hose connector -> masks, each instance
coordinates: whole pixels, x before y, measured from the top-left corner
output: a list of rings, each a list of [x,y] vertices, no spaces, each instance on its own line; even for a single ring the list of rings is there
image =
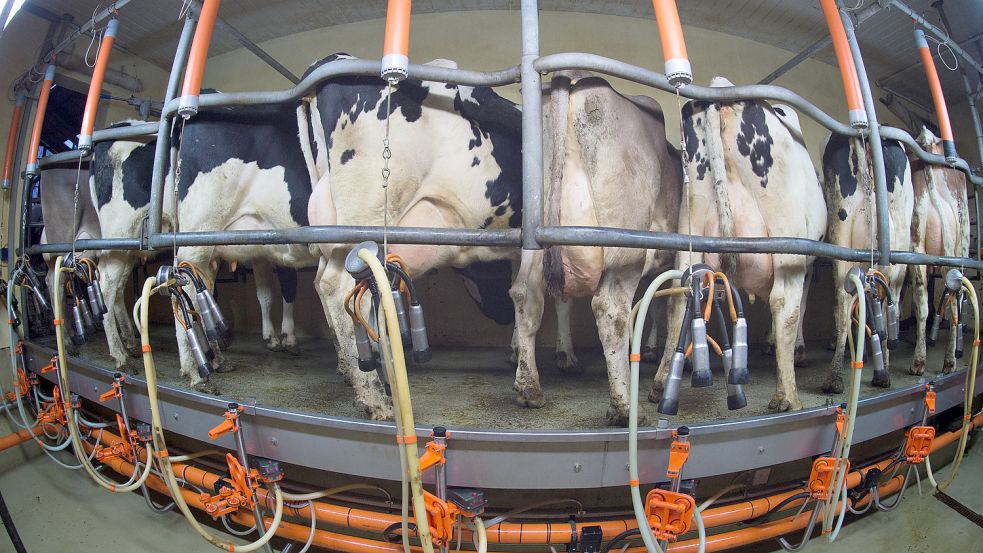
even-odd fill
[[[692,358],[693,369],[691,377],[691,387],[708,387],[713,385],[713,379],[709,364],[709,350],[707,340],[707,334],[706,325],[704,319],[698,316],[693,318],[691,325],[692,351]]]
[[[945,280],[945,285],[948,290],[954,293],[959,291],[962,287],[962,282],[963,274],[959,269],[953,268],[946,273]]]
[[[728,380],[727,387],[727,402],[728,410],[737,410],[746,407],[747,403],[746,397],[743,390],[743,386],[739,384],[731,384],[731,377],[733,370],[734,354],[732,349],[723,350],[723,362],[724,370]]]
[[[213,368],[202,343],[196,330],[196,325],[192,325],[187,328],[185,333],[188,341],[189,348],[195,361],[198,373],[201,378],[207,378],[213,373]]]
[[[855,266],[850,269],[843,283],[843,286],[846,293],[852,295],[862,291],[857,290],[852,277],[855,277],[864,283],[866,279],[866,273],[859,267]]]
[[[422,307],[419,303],[411,303],[409,310],[409,320],[411,339],[413,350],[413,358],[414,362],[420,364],[428,362],[432,359],[432,353],[429,345],[424,315]]]
[[[222,349],[227,348],[231,342],[232,332],[217,303],[212,295],[207,289],[196,291],[196,298],[204,326],[205,334],[208,340],[215,343]]]
[[[882,338],[886,338],[887,334],[884,314],[881,302],[873,286],[868,296],[871,313],[872,328],[872,332],[876,335]]]
[[[71,337],[74,344],[78,346],[87,343],[87,334],[81,311],[78,305],[73,302],[71,308],[73,328],[74,332]]]
[[[356,350],[359,370],[363,372],[370,372],[376,369],[378,362],[375,354],[371,345],[367,331],[363,326],[356,324],[354,327]]]
[[[749,383],[748,359],[748,327],[746,319],[740,316],[734,324],[733,350],[733,355],[732,366],[727,378],[728,384],[733,385],[743,385]]]
[[[965,327],[964,323],[960,322],[956,325],[954,331],[956,332],[955,339],[955,350],[954,355],[956,359],[962,359],[964,352],[964,337]]]
[[[881,341],[879,337],[876,333],[872,333],[869,338],[871,354],[871,360],[873,367],[873,377],[872,381],[877,385],[878,383],[889,382],[890,378],[885,367],[883,353],[881,346]]]
[[[670,368],[663,393],[663,397],[660,401],[657,409],[659,413],[669,415],[675,415],[678,413],[679,397],[679,393],[685,358],[685,353],[677,350],[672,356],[671,361]]]
[[[898,346],[900,342],[899,333],[899,316],[898,307],[895,302],[889,302],[887,305],[886,319],[887,333],[887,340],[886,345],[888,350],[895,350]]]
[[[398,287],[391,291],[395,306],[397,318],[399,324],[401,339],[404,346],[409,346],[412,342],[410,327],[405,307],[404,296]]]
[[[372,278],[372,272],[370,267],[363,260],[359,258],[359,252],[366,249],[384,265],[384,256],[378,244],[372,241],[366,241],[356,245],[349,253],[346,257],[345,264],[345,269],[356,281],[360,280],[364,280]]]

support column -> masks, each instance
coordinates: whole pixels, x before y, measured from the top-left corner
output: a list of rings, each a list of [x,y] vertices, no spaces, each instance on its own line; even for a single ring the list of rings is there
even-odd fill
[[[539,56],[539,17],[537,0],[522,0],[521,5],[522,56],[521,61],[521,91],[523,104],[522,115],[522,165],[523,169],[522,186],[523,191],[522,238],[522,250],[537,250],[542,249],[535,236],[538,229],[542,226],[543,210],[542,200],[543,182],[543,127],[541,77],[532,65]]]

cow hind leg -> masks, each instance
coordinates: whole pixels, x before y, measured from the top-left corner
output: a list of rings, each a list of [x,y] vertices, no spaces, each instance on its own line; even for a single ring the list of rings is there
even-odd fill
[[[769,409],[781,411],[801,409],[802,405],[797,392],[794,368],[794,352],[796,335],[800,317],[805,274],[804,267],[801,273],[796,274],[797,267],[787,265],[783,267],[779,265],[776,269],[775,283],[770,294],[770,303],[776,340],[777,387],[776,392],[769,404]]]
[[[542,251],[522,250],[520,267],[509,293],[515,307],[515,336],[517,359],[517,369],[513,387],[516,393],[515,402],[522,407],[539,408],[545,406],[545,397],[542,391],[535,357],[536,335],[541,324],[545,298],[545,283],[543,273],[543,255]]]
[[[916,322],[916,340],[914,354],[910,374],[920,375],[924,373],[927,358],[926,343],[926,326],[929,310],[929,299],[927,285],[927,268],[923,265],[909,265],[907,269],[911,272],[913,284],[913,300]]]
[[[659,368],[653,382],[648,398],[652,403],[659,403],[662,398],[664,387],[669,375],[670,364],[678,341],[685,309],[685,305],[687,296],[677,294],[670,297],[668,305],[668,314],[665,346]]]
[[[277,276],[280,284],[281,295],[283,300],[280,336],[280,342],[285,351],[296,354],[296,346],[297,342],[295,330],[294,309],[297,291],[297,280],[298,278],[296,269],[280,267],[276,271]]]
[[[607,413],[607,424],[615,426],[627,425],[629,409],[629,381],[628,344],[627,340],[631,302],[637,283],[620,279],[616,271],[605,271],[605,278],[592,301],[592,305],[606,362],[609,382],[610,403]]]
[[[136,374],[135,366],[129,362],[129,354],[126,343],[126,336],[119,330],[125,325],[129,325],[129,316],[126,312],[124,287],[132,265],[125,256],[115,252],[109,252],[100,259],[99,266],[101,277],[101,284],[108,311],[104,320],[104,328],[109,352],[114,361],[115,367],[118,371]]]
[[[263,262],[256,262],[253,266],[253,272],[256,288],[256,294],[260,307],[262,323],[262,335],[266,349],[278,352],[281,348],[280,337],[274,330],[274,325],[272,319],[273,290],[272,285],[272,268],[270,264]]]
[[[354,281],[344,268],[344,251],[334,251],[329,259],[321,261],[316,286],[326,316],[333,332],[337,355],[337,369],[354,389],[354,399],[353,404],[372,420],[393,420],[393,408],[380,380],[375,371],[365,372],[358,369],[356,361],[354,329],[353,322],[344,309],[343,302],[345,294],[354,286]]]
[[[571,325],[571,316],[572,300],[558,299],[554,302],[556,311],[557,323],[557,345],[554,354],[554,360],[557,367],[561,372],[576,373],[582,372],[581,368],[578,364],[578,360],[574,352]]]
[[[833,262],[834,276],[834,294],[835,298],[834,309],[834,335],[833,339],[834,353],[826,379],[822,387],[823,392],[837,394],[842,393],[844,389],[843,374],[842,368],[848,336],[851,326],[851,321],[849,312],[852,298],[844,289],[842,283],[851,265],[847,262],[837,260]]]

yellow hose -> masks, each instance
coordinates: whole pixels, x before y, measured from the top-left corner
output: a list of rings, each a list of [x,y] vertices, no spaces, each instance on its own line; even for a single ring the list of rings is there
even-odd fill
[[[396,416],[400,418],[402,427],[407,436],[398,438],[406,453],[406,468],[412,494],[414,515],[417,522],[418,533],[424,553],[433,553],[433,549],[424,498],[415,433],[415,426],[402,342],[389,340],[394,369],[394,379]],[[389,290],[389,281],[384,268],[377,258],[365,248],[358,252],[358,257],[369,266],[379,290]],[[394,301],[391,294],[380,293],[381,303],[385,316],[385,321],[388,337],[401,336]],[[411,436],[409,444],[405,438]]]
[[[156,277],[149,277],[144,284],[141,297],[134,309],[135,314],[139,310],[139,324],[151,417],[152,441],[157,451],[162,478],[174,502],[196,532],[215,547],[228,551],[251,552],[263,547],[274,535],[279,526],[283,512],[283,493],[278,485],[272,484],[275,500],[274,516],[268,530],[257,541],[244,545],[237,545],[214,536],[198,522],[184,499],[181,488],[177,481],[171,466],[171,459],[168,455],[159,408],[155,365],[150,345],[149,320],[149,299],[156,287]]]
[[[63,294],[60,293],[64,272],[70,272],[74,270],[63,268],[63,256],[58,256],[55,263],[54,287],[52,297],[55,322],[55,330],[59,364],[58,371],[60,387],[63,392],[64,408],[66,415],[66,422],[75,455],[86,472],[100,487],[112,492],[130,492],[139,488],[143,485],[150,474],[154,451],[152,445],[147,445],[147,462],[139,478],[124,485],[119,485],[99,474],[92,465],[82,445],[82,440],[76,422],[76,412],[71,401],[68,374],[68,357],[65,350]]]

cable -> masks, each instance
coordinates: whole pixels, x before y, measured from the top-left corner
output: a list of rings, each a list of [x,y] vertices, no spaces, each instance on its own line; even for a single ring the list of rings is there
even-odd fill
[[[0,492],[0,516],[16,553],[27,553],[27,552],[17,530],[2,494]]]

